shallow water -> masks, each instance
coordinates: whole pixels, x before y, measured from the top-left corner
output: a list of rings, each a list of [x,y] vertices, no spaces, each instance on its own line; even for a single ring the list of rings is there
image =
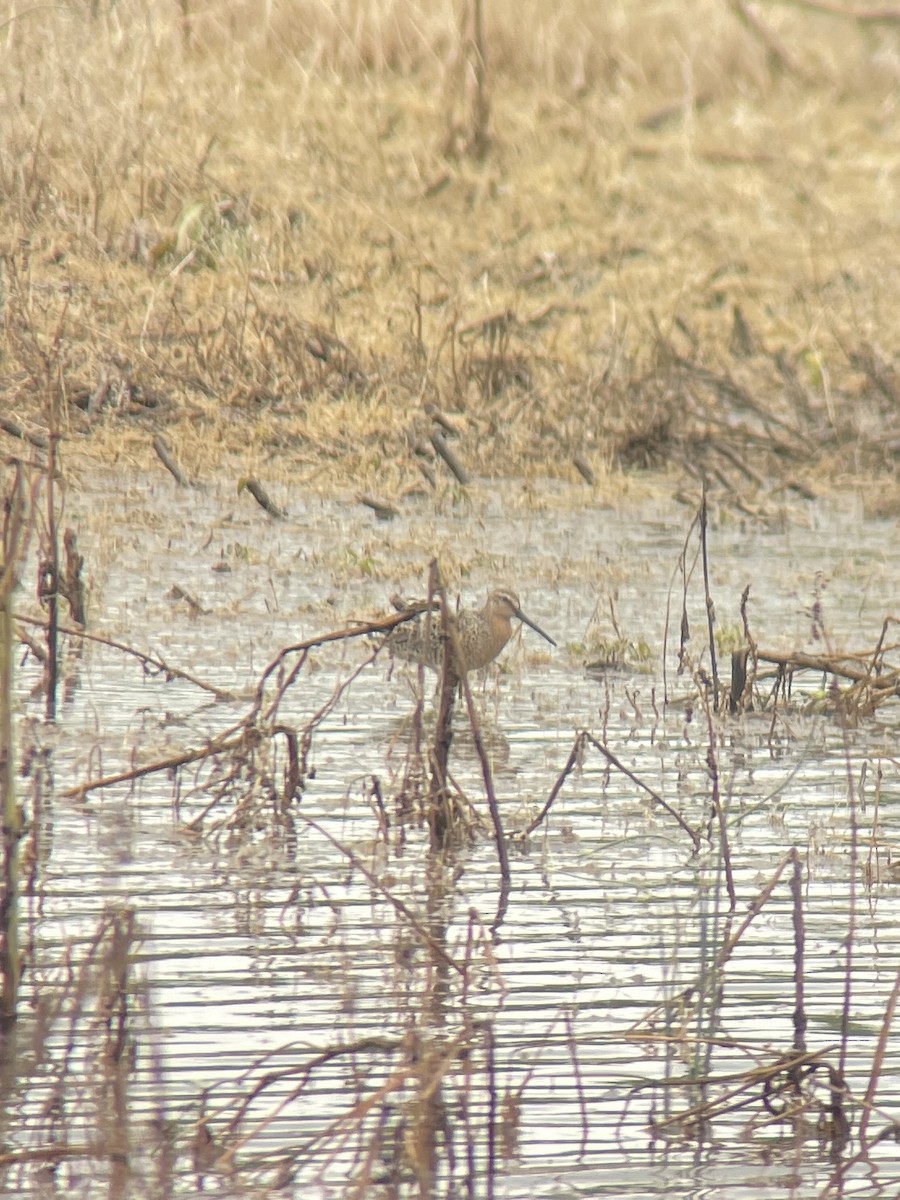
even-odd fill
[[[284,1194],[344,1196],[349,1169],[382,1132],[367,1194],[419,1195],[395,1147],[409,1145],[411,1086],[390,1088],[397,1043],[414,1029],[444,1049],[477,1021],[490,1023],[493,1093],[486,1083],[487,1042],[472,1034],[469,1080],[457,1059],[442,1078],[457,1159],[451,1173],[440,1149],[439,1194],[466,1194],[463,1146],[472,1147],[476,1194],[484,1194],[489,1104],[497,1104],[497,1196],[819,1196],[836,1169],[826,1145],[765,1113],[758,1085],[741,1111],[717,1114],[701,1137],[677,1123],[652,1140],[647,1127],[700,1101],[690,1073],[726,1080],[791,1049],[795,1000],[793,913],[787,869],[717,979],[684,1000],[792,846],[800,852],[807,1046],[837,1067],[848,933],[852,929],[850,1025],[844,1076],[856,1102],[863,1096],[900,956],[900,883],[888,863],[898,835],[897,700],[852,730],[797,703],[777,715],[753,713],[718,723],[715,750],[738,903],[729,927],[722,857],[715,837],[697,852],[675,820],[589,745],[536,833],[516,840],[542,808],[581,728],[704,833],[711,806],[707,723],[689,680],[676,674],[682,581],[676,569],[694,514],[675,502],[626,501],[611,509],[561,488],[473,487],[467,500],[409,500],[400,519],[382,524],[354,502],[289,496],[290,519],[273,524],[245,497],[111,477],[86,479],[67,505],[91,574],[90,626],[242,697],[220,704],[185,681],[143,676],[137,664],[97,644],[67,659],[68,690],[55,729],[43,725],[36,667],[21,669],[20,759],[32,745],[45,750],[35,886],[22,905],[32,964],[17,1033],[17,1102],[0,1113],[2,1140],[11,1150],[87,1140],[124,1125],[130,1171],[123,1183],[103,1157],[63,1159],[51,1178],[15,1163],[6,1184],[22,1194],[92,1195],[100,1179],[135,1197],[174,1190],[236,1196],[287,1156],[296,1168]],[[510,853],[511,888],[504,906],[478,754],[459,713],[450,769],[484,830],[450,857],[429,854],[427,833],[399,809],[415,704],[416,671],[378,659],[363,669],[313,732],[303,801],[286,815],[247,801],[241,823],[228,795],[193,829],[211,796],[205,768],[160,773],[74,798],[64,793],[92,779],[201,745],[241,719],[260,673],[281,647],[386,610],[390,593],[422,591],[430,555],[466,568],[465,600],[479,602],[492,584],[513,583],[527,612],[560,642],[556,653],[526,631],[474,688]],[[893,525],[864,521],[851,501],[787,506],[764,522],[713,516],[710,532],[711,588],[719,624],[739,628],[739,594],[751,583],[750,621],[764,649],[874,648],[898,587]],[[75,973],[108,906],[134,908],[143,937],[132,974],[134,1063],[114,1104],[98,1067],[96,999],[88,983],[76,1005],[61,964]],[[317,649],[281,707],[281,721],[302,729],[372,650],[354,640]],[[236,1097],[284,1069],[248,1107],[233,1176],[190,1152],[199,1115],[224,1147]],[[583,668],[592,631],[613,638],[612,606],[621,637],[651,647],[647,667],[589,675]],[[895,1146],[884,1142],[845,1178],[845,1194],[894,1194],[900,1179]],[[870,1133],[900,1117],[900,1050],[888,1042]],[[688,588],[693,657],[709,667],[699,564]],[[331,1126],[382,1083],[384,1099],[341,1140]],[[68,998],[58,1014],[28,1007],[30,988]],[[41,1110],[64,1078],[69,1089],[64,1122]],[[353,1042],[358,1051],[301,1071],[317,1054]],[[191,592],[207,611],[194,616],[172,586]]]

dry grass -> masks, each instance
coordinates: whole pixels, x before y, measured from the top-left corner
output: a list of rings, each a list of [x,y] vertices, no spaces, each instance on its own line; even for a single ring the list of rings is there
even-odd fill
[[[851,477],[873,504],[890,511],[897,408],[897,160],[894,135],[900,30],[863,26],[772,3],[762,13],[800,68],[785,73],[724,1],[548,4],[485,0],[492,142],[482,162],[460,154],[473,106],[460,3],[190,3],[95,2],[6,14],[6,137],[0,152],[5,264],[2,406],[31,429],[44,424],[47,388],[64,389],[71,437],[87,454],[149,462],[151,432],[165,427],[189,473],[240,455],[242,470],[289,474],[302,486],[372,486],[385,495],[416,484],[436,412],[448,419],[462,460],[474,473],[577,478],[571,459],[580,453],[605,481],[613,470],[671,468],[706,476],[746,503],[776,482],[818,489]]]

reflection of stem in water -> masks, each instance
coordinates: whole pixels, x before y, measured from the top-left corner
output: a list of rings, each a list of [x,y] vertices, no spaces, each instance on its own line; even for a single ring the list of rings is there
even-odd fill
[[[422,1196],[432,1196],[437,1172],[439,1138],[449,1147],[451,1137],[445,1103],[443,1077],[446,1069],[448,1010],[450,995],[449,958],[447,951],[447,912],[452,899],[453,857],[440,851],[430,853],[426,865],[426,921],[431,943],[444,949],[444,955],[433,957],[427,965],[422,990],[422,1005],[416,1026],[409,1031],[408,1045],[415,1068],[415,1090],[407,1107],[408,1148]]]
[[[134,1048],[129,1033],[129,969],[132,965],[137,935],[134,909],[108,912],[108,943],[105,947],[98,1008],[104,1016],[107,1031],[99,1112],[104,1145],[109,1150],[110,1172],[109,1196],[125,1197],[129,1178],[130,1133],[128,1081],[132,1060],[129,1051]]]
[[[47,625],[46,712],[47,720],[55,720],[58,677],[58,652],[59,636],[58,625],[59,577],[59,550],[54,482],[57,470],[59,431],[59,395],[56,387],[51,387],[49,406],[49,443],[45,484],[47,501],[47,555],[42,564],[40,586],[40,600],[46,600],[48,619]]]
[[[0,893],[0,912],[3,916],[0,931],[0,1024],[12,1019],[16,1016],[19,970],[18,897],[18,874],[20,821],[16,799],[12,712],[13,682],[11,586],[4,586],[0,598],[0,785],[2,789],[3,855],[3,876]]]
[[[16,464],[13,483],[6,497],[3,531],[3,558],[0,567],[0,794],[2,809],[2,880],[0,884],[0,1026],[16,1018],[20,963],[18,916],[19,868],[19,845],[22,821],[16,796],[13,716],[14,682],[12,593],[17,581],[16,568],[24,552],[28,537],[28,507],[20,467]]]

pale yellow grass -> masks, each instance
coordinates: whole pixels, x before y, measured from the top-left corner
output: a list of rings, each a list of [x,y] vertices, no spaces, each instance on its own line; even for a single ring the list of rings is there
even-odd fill
[[[106,372],[121,388],[92,422],[70,406],[69,431],[79,450],[149,462],[151,432],[166,429],[188,469],[199,473],[237,455],[242,467],[317,487],[375,486],[394,494],[421,482],[413,448],[426,446],[435,408],[456,425],[460,457],[474,473],[575,478],[571,459],[580,452],[605,481],[614,462],[640,465],[633,443],[688,458],[718,417],[708,396],[695,412],[693,384],[670,378],[660,350],[726,373],[816,443],[790,474],[882,476],[884,405],[855,352],[870,347],[890,372],[895,354],[900,158],[895,145],[898,34],[772,4],[762,12],[802,72],[781,72],[724,0],[684,3],[485,3],[492,142],[483,162],[446,154],[471,118],[471,80],[460,35],[462,5],[405,2],[142,5],[123,3],[7,10],[4,86],[8,128],[0,159],[4,200],[6,409],[40,425],[48,385],[84,404]],[[756,360],[733,362],[728,343],[738,305],[764,354]],[[806,410],[797,418],[774,360],[789,362]],[[493,336],[477,322],[508,311],[515,319]],[[658,125],[648,118],[678,103],[684,110]]]

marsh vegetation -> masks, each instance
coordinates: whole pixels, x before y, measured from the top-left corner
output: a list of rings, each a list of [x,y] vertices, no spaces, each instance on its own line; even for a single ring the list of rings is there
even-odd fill
[[[896,1045],[900,660],[895,614],[898,406],[896,117],[900,14],[833,4],[495,2],[337,4],[109,1],[7,9],[3,22],[1,445],[4,453],[0,649],[3,816],[0,1169],[6,1191],[20,1195],[421,1197],[746,1194],[796,1197],[896,1194],[900,1064]],[[456,596],[477,603],[509,588],[552,643],[515,637],[486,669],[458,678],[452,646]],[[388,657],[383,638],[415,615],[391,594],[422,598],[446,648],[436,675]]]

